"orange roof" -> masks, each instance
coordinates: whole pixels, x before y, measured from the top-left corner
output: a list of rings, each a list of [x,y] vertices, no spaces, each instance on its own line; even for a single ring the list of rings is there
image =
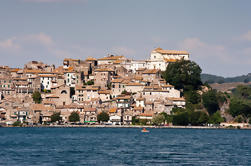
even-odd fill
[[[122,99],[122,100],[125,99],[130,99],[132,97],[130,96],[120,96],[113,99],[115,100]]]
[[[59,98],[59,96],[53,95],[50,95],[46,96],[46,98]]]
[[[87,56],[86,61],[96,61],[97,59],[92,57],[88,57]]]
[[[144,71],[143,74],[155,74],[160,71],[157,69],[148,69]]]
[[[23,72],[26,73],[40,73],[42,71],[40,70],[36,70],[24,69]]]
[[[123,79],[114,79],[110,82],[115,83],[119,83],[123,81]]]
[[[109,56],[107,57],[106,57],[98,59],[99,60],[114,60],[114,61],[125,57],[123,56]]]
[[[111,108],[109,111],[109,113],[116,113],[117,109],[118,108]]]
[[[141,113],[140,116],[151,117],[152,117],[152,114]]]
[[[44,74],[42,74],[38,76],[42,77],[56,77],[56,75]]]
[[[122,61],[120,60],[116,60],[112,63],[116,64],[120,64]]]
[[[96,112],[96,108],[91,108],[87,107],[83,109],[85,110],[83,111],[88,112]]]
[[[22,69],[16,68],[12,68],[11,67],[10,72],[16,72]]]
[[[65,58],[64,61],[79,61],[79,59],[77,59]]]
[[[114,70],[107,68],[103,68],[101,69],[96,69],[95,72],[109,72],[114,71]]]
[[[165,62],[177,62],[179,60],[175,59],[169,59],[165,58],[165,60],[164,58]]]
[[[171,85],[165,84],[167,85],[162,85],[162,87],[173,87],[175,86]]]
[[[177,55],[188,55],[190,54],[186,51],[182,51],[172,50],[164,50],[161,48],[157,48],[152,51],[154,51],[159,53],[162,54]]]
[[[176,101],[185,101],[185,99],[183,98],[177,98],[172,97],[168,98],[169,100]]]
[[[102,94],[110,94],[110,91],[108,90],[101,90],[97,93]]]
[[[146,98],[141,97],[140,97],[135,100],[140,101],[146,100],[144,99]]]
[[[144,85],[139,83],[133,82],[131,82],[125,85],[130,86],[146,86]]]
[[[134,110],[143,110],[143,107],[135,107]]]

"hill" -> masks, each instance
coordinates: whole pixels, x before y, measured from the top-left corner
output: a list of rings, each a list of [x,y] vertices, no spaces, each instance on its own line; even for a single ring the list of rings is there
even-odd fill
[[[225,79],[225,77],[209,74],[201,74],[201,79],[204,84],[206,82],[210,84],[215,83],[227,83],[240,82],[244,82],[246,83],[251,81],[251,73],[248,73],[250,74],[240,76],[232,77],[226,77]]]

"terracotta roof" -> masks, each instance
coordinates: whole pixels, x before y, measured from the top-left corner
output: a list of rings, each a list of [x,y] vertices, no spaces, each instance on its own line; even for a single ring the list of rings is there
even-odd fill
[[[65,58],[64,61],[79,61],[81,59],[77,59]]]
[[[23,72],[26,73],[31,73],[35,74],[36,72],[36,74],[41,72],[41,70],[36,70],[24,69]]]
[[[169,59],[165,58],[165,60],[164,58],[165,62],[177,62],[179,60],[175,59]]]
[[[87,56],[86,61],[96,61],[97,59],[92,57],[88,57]]]
[[[59,96],[53,95],[47,95],[46,98],[59,98]]]
[[[154,114],[150,114],[142,113],[138,116],[152,117],[153,115]]]
[[[96,69],[95,72],[111,72],[115,70],[108,68],[103,68],[101,69]]]
[[[98,59],[99,60],[117,60],[125,57],[123,56],[110,56],[106,57]]]
[[[143,110],[143,107],[135,107],[134,110],[141,110],[139,111]]]
[[[122,61],[120,60],[116,60],[112,63],[116,64],[120,64]]]
[[[96,108],[93,108],[87,107],[83,109],[85,110],[83,111],[88,112],[96,112]]]
[[[38,76],[42,77],[56,77],[56,75],[46,74],[42,74]]]
[[[123,79],[114,79],[110,81],[113,83],[119,83],[123,81]]]
[[[116,113],[117,109],[118,108],[111,108],[109,111],[109,113]]]
[[[115,100],[122,99],[122,100],[125,99],[130,99],[132,97],[130,96],[120,96],[113,99]]]
[[[22,69],[16,68],[12,68],[11,67],[10,72],[17,72]]]
[[[176,101],[185,101],[185,99],[183,98],[176,98],[172,97],[174,98],[168,98],[169,100]]]
[[[41,111],[46,110],[46,107],[42,104],[33,104],[31,107],[32,110],[37,111],[35,110],[39,111],[37,110]]]
[[[175,86],[171,85],[165,84],[167,85],[162,85],[162,87],[173,87]]]
[[[97,92],[100,94],[110,94],[110,90],[101,90]]]
[[[143,74],[155,74],[160,71],[157,69],[148,69],[144,71]]]
[[[135,100],[137,101],[141,101],[146,100],[144,99],[146,98],[140,97]]]
[[[144,85],[139,83],[133,82],[129,82],[131,83],[126,84],[126,86],[146,86]]]
[[[188,55],[190,54],[186,51],[182,51],[172,50],[164,50],[161,48],[157,48],[152,51],[154,51],[159,53],[162,54],[177,55]]]

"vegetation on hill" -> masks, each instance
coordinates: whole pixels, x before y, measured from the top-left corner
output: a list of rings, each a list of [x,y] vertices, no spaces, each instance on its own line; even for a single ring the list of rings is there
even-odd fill
[[[36,104],[41,103],[42,100],[41,93],[37,91],[36,91],[34,92],[33,92],[32,96],[33,100]]]
[[[201,79],[204,84],[206,82],[210,84],[215,83],[224,83],[239,82],[243,82],[247,83],[251,81],[251,73],[248,73],[250,74],[240,76],[232,77],[227,77],[225,78],[223,77],[210,74],[201,74]]]
[[[184,60],[182,60],[175,63],[172,63],[168,65],[166,70],[162,75],[165,80],[171,84],[175,86],[176,89],[182,89],[185,91],[195,90],[199,89],[202,84],[200,76],[202,71],[199,65],[198,66],[195,62]]]
[[[177,107],[172,109],[171,115],[165,117],[165,119],[170,121],[175,125],[199,125],[214,124],[218,124],[224,121],[224,119],[221,115],[220,111],[220,107],[227,101],[226,95],[210,88],[207,83],[203,84],[201,80],[201,69],[199,65],[194,62],[182,60],[175,63],[169,64],[165,72],[163,72],[163,78],[169,83],[173,85],[178,89],[181,90],[182,94],[185,98],[186,102],[186,108],[181,108]],[[156,120],[162,119],[157,116],[153,120],[154,124],[159,124],[160,122]]]
[[[234,117],[236,122],[251,122],[251,87],[242,85],[241,85],[234,89],[232,91],[229,107],[229,114],[230,114]]]

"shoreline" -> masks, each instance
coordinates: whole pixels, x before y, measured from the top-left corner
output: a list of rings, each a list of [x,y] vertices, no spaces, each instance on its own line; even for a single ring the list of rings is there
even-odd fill
[[[151,126],[143,125],[145,126],[137,125],[38,125],[28,125],[24,126],[0,126],[3,128],[12,128],[16,127],[21,128],[138,128],[161,129],[240,129],[251,130],[251,127],[227,127],[217,126],[213,127],[207,126]]]

